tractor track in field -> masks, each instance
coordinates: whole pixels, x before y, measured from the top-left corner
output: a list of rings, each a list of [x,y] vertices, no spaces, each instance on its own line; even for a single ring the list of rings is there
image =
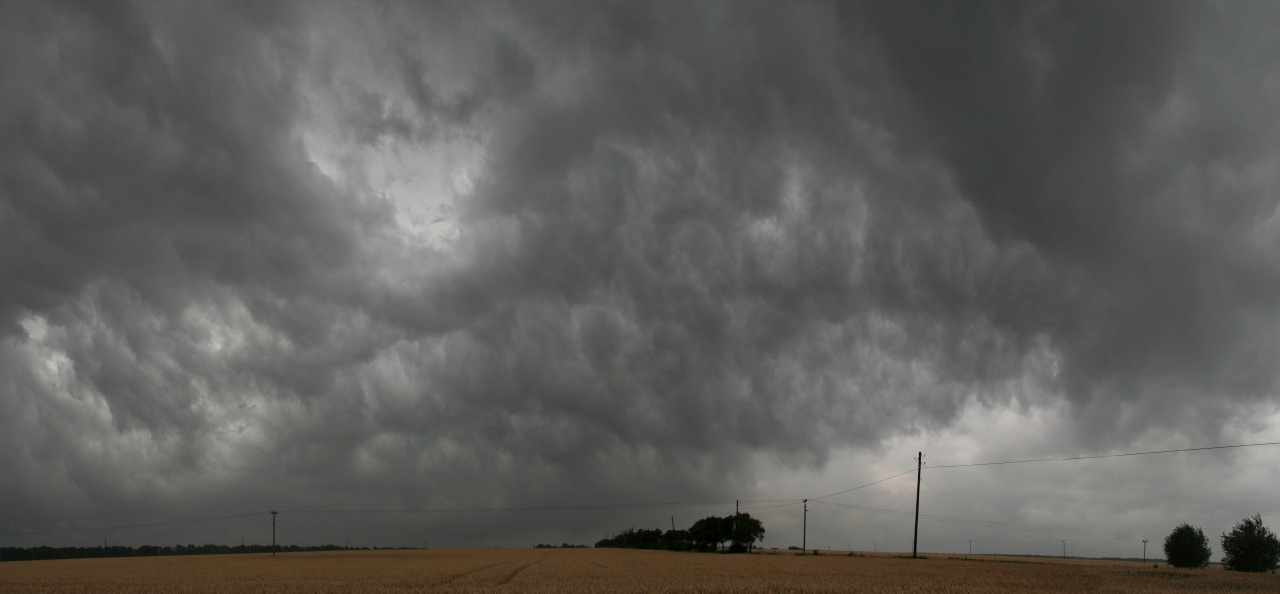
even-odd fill
[[[460,579],[495,568],[513,564],[519,561],[507,561],[503,562],[493,563],[480,566],[463,571],[450,574],[432,582],[432,586],[442,586],[450,584]]]
[[[449,585],[459,580],[494,569],[519,564],[516,568],[500,580],[494,583],[501,585],[508,583],[520,573],[532,566],[542,562],[559,552],[521,564],[523,560],[504,561],[482,565],[442,576],[438,579],[432,581],[431,585],[436,587]]]
[[[504,585],[508,584],[519,574],[525,570],[533,566],[541,563],[554,556],[559,554],[559,552],[555,552],[550,555],[541,557],[531,562],[525,564],[518,567],[503,579],[496,584],[500,585]]]

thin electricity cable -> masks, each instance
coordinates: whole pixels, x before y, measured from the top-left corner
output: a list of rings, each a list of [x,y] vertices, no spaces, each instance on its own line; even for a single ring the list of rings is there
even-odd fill
[[[916,468],[912,468],[897,474],[868,483],[819,497],[814,497],[808,499],[811,501],[816,501],[843,494],[881,483],[918,471]]]
[[[801,504],[804,500],[793,500],[786,503],[774,504],[774,505],[742,507],[742,509],[749,510],[769,509],[774,508],[792,506]]]
[[[372,510],[292,510],[279,513],[306,514],[351,514],[410,513],[567,511],[576,510],[619,509],[711,505],[728,505],[727,501],[701,502],[642,503],[607,505],[443,508]],[[1214,446],[1057,458],[1044,458],[931,466],[930,469],[941,469],[1084,460],[1203,451],[1280,445],[1280,441]],[[245,514],[115,526],[12,532],[0,532],[2,536],[36,535],[145,528],[218,521],[261,515],[270,512],[254,512]],[[871,486],[915,472],[917,468],[911,468],[900,473],[848,489],[808,499],[815,502]],[[748,509],[762,509],[795,505],[799,500],[760,500],[765,501],[788,501],[775,506],[755,507]],[[921,516],[962,522],[967,520],[926,515]],[[894,510],[875,510],[892,513],[904,513]],[[830,502],[835,505],[849,505]]]
[[[101,531],[159,527],[186,524],[211,522],[265,515],[270,512],[254,512],[232,515],[149,523],[111,526],[30,531],[10,532],[0,532],[0,535],[7,536],[37,535]]]
[[[1153,451],[1137,452],[1056,458],[1044,458],[1019,460],[943,465],[931,465],[930,469],[960,468],[986,466],[1006,465],[1041,462],[1050,462],[1084,460],[1175,453],[1227,449],[1280,445],[1280,442],[1260,442],[1262,443],[1240,444],[1174,449]]]
[[[649,508],[689,506],[732,505],[733,501],[705,501],[703,502],[681,502],[647,503],[584,505],[554,506],[508,506],[457,508],[417,508],[395,509],[327,509],[299,510],[279,510],[279,514],[293,514],[297,515],[308,514],[382,514],[427,513],[478,512],[515,512],[560,511]]]
[[[914,513],[909,511],[893,510],[889,509],[879,508],[834,502],[822,501],[818,501],[818,503],[846,508],[849,508],[901,516],[909,517],[913,517]]]
[[[1084,539],[1104,541],[1128,542],[1142,539],[1129,534],[1074,530],[1038,526],[1022,525],[1009,523],[962,518],[922,513],[919,517],[934,520],[997,529],[1056,535],[1064,535],[1079,539]],[[835,502],[823,501],[819,503],[841,507],[850,508],[907,517],[912,517],[914,512],[879,508]]]

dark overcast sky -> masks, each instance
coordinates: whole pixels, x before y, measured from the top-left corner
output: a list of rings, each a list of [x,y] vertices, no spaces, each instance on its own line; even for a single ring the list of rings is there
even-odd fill
[[[912,469],[917,450],[933,465],[1280,441],[1280,7],[1277,2],[573,2],[449,3],[17,2],[0,7],[0,469],[0,545],[269,541],[269,510],[281,510],[282,542],[450,546],[590,542],[625,527],[658,527],[731,512],[734,499],[765,520],[767,546],[799,545],[802,509],[795,503]],[[925,470],[924,521],[921,549],[1057,553],[1064,538],[1078,554],[1134,555],[1184,521],[1216,534],[1255,512],[1280,524],[1276,446],[1088,461]],[[910,550],[910,518],[843,505],[911,510],[915,481],[904,477],[810,504],[809,545]],[[555,511],[302,514],[298,511],[488,508],[718,502],[714,504]],[[242,514],[247,518],[145,527],[138,525]]]

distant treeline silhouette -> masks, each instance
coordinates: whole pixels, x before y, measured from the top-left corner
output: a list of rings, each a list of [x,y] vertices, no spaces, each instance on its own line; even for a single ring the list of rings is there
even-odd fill
[[[13,561],[120,557],[232,554],[269,553],[274,549],[271,545],[249,545],[231,546],[207,544],[203,545],[185,545],[163,546],[143,545],[138,547],[120,546],[88,547],[54,547],[44,546],[27,548],[7,547],[0,547],[0,561]],[[346,548],[334,545],[307,546],[289,545],[282,545],[274,548],[275,552],[305,552],[351,550],[369,550],[368,547],[360,548]]]
[[[711,516],[697,521],[687,530],[627,529],[614,536],[600,540],[594,545],[598,548],[623,548],[686,551],[705,551],[750,552],[756,542],[763,539],[765,530],[761,522],[745,513],[739,513],[726,517]]]

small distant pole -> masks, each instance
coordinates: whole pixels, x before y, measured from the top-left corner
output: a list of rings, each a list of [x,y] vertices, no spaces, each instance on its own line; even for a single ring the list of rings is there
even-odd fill
[[[673,533],[676,529],[674,520],[674,516],[672,514],[671,519],[671,523]]]
[[[1063,550],[1062,557],[1064,560],[1066,557],[1066,541],[1065,539],[1061,541],[1063,546]]]
[[[736,516],[739,512],[739,500],[735,500],[735,514]]]
[[[272,549],[273,557],[277,556],[276,555],[276,521],[277,511],[271,511],[272,519]]]
[[[970,539],[969,541],[968,539],[969,547],[969,553],[970,557],[973,553],[972,550],[972,542],[974,542]]]
[[[1144,539],[1142,540],[1143,546],[1143,562],[1145,565],[1146,557],[1146,551],[1148,539]]]
[[[913,536],[913,558],[917,558],[918,538],[918,525],[919,515],[920,493],[921,471],[923,463],[923,453],[918,451],[917,485],[915,516],[915,524]]]
[[[807,499],[803,499],[804,509],[802,527],[802,555],[806,553],[807,549]]]

